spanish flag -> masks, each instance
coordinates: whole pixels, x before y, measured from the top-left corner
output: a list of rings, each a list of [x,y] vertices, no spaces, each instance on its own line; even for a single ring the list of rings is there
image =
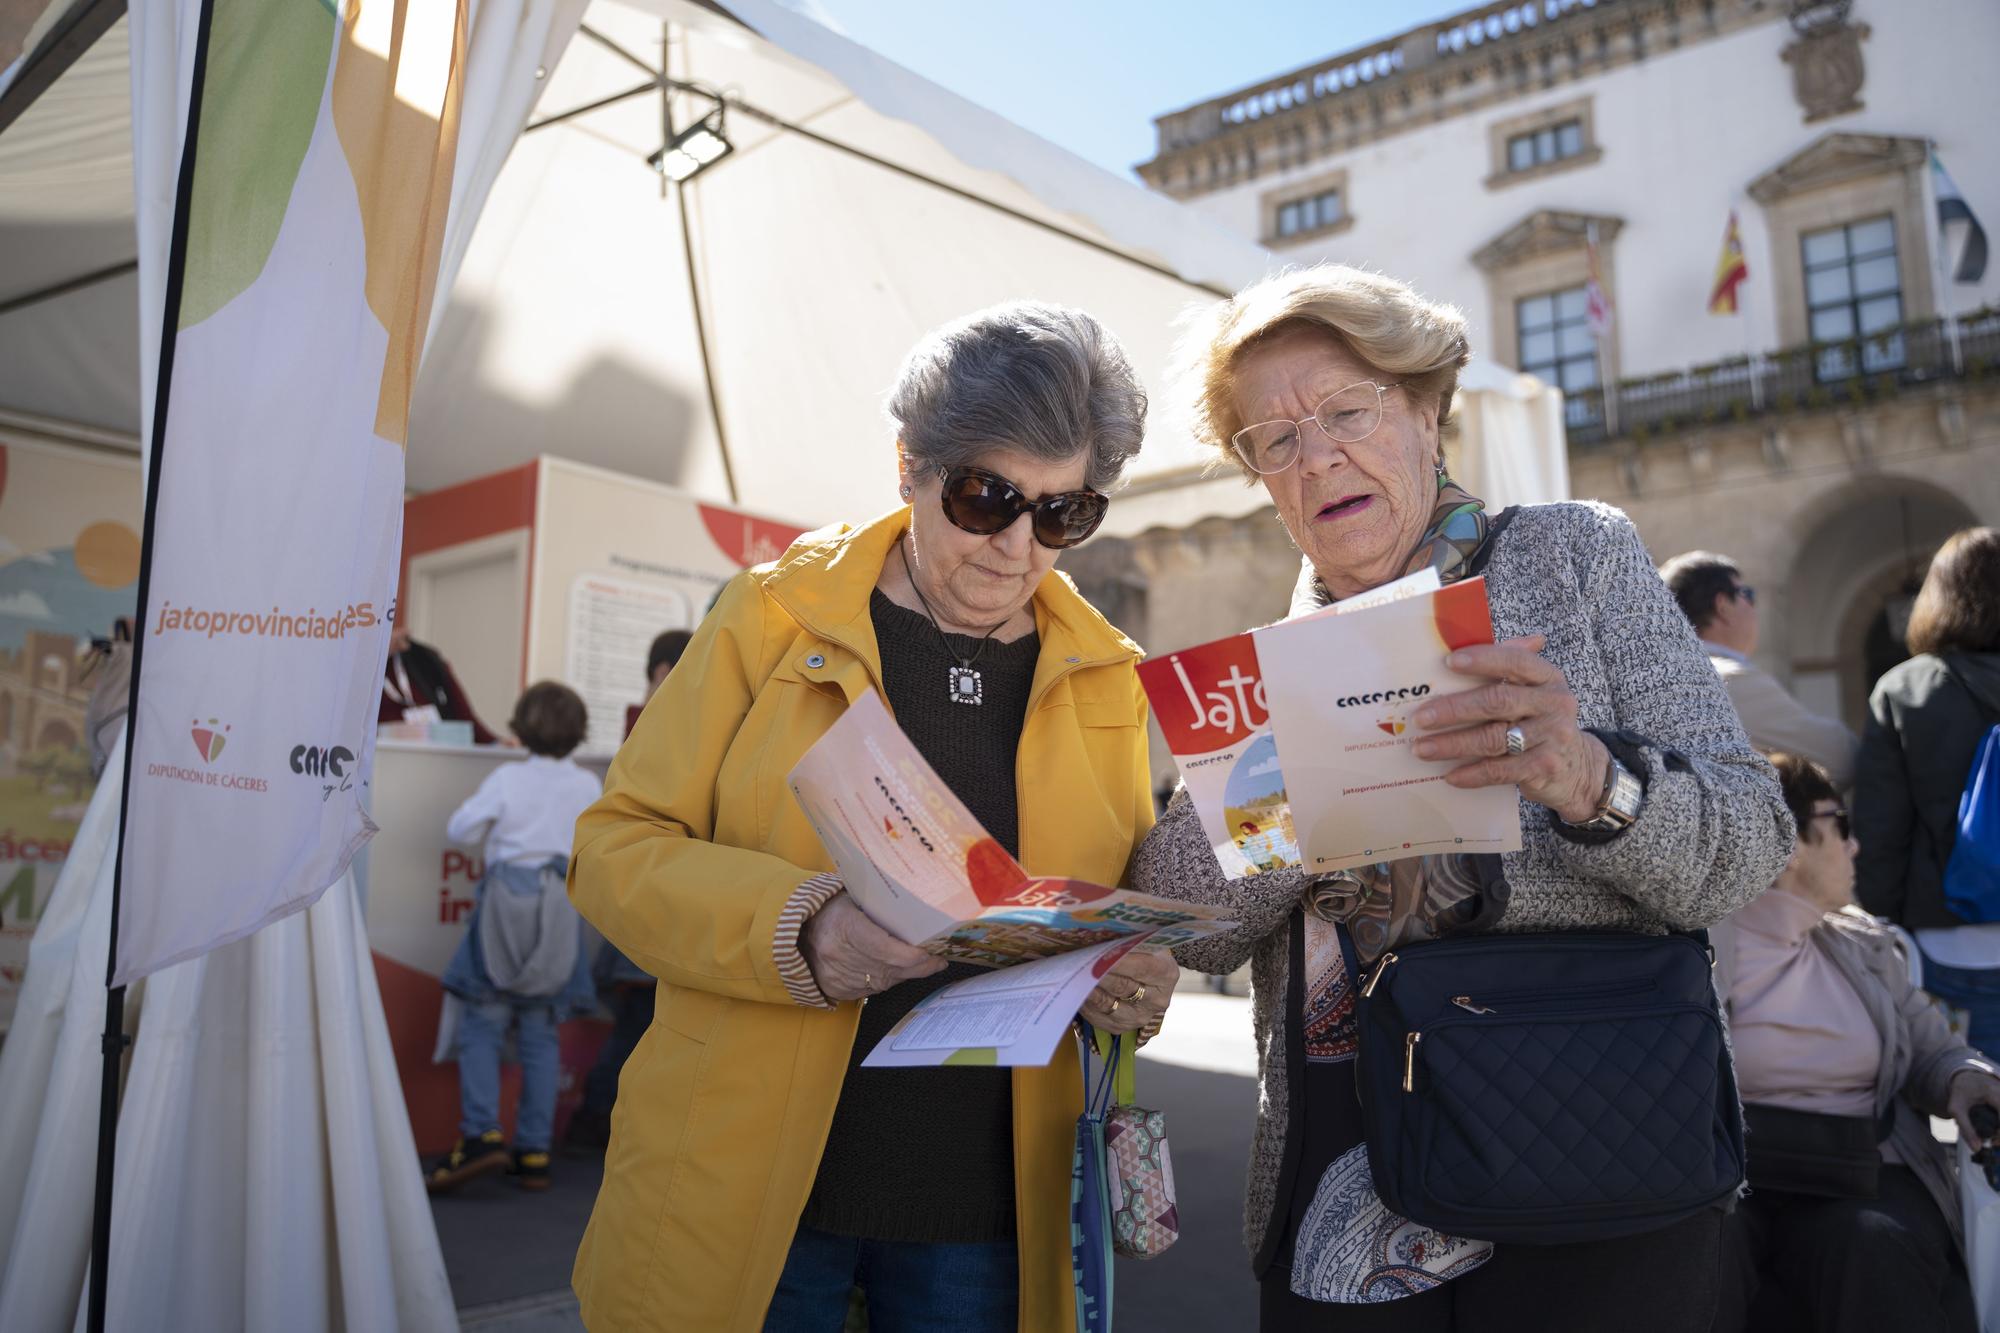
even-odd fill
[[[1737,287],[1748,277],[1747,264],[1741,239],[1736,212],[1731,210],[1707,308],[1711,315],[1735,315],[1738,311]]]

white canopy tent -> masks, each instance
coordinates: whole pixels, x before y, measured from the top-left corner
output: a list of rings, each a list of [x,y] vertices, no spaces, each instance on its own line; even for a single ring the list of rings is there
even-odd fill
[[[1176,319],[1190,306],[1259,276],[1272,257],[1188,209],[1100,170],[889,62],[775,0],[594,0],[476,221],[455,219],[444,266],[458,275],[427,352],[410,431],[409,485],[430,490],[552,452],[809,524],[878,512],[892,500],[888,426],[879,403],[905,351],[926,329],[983,305],[1025,295],[1078,305],[1097,313],[1125,342],[1158,400]],[[0,424],[70,423],[136,441],[141,413],[124,23],[118,24],[0,137],[0,414]],[[1115,536],[1258,507],[1261,495],[1200,478],[1205,458],[1169,412],[1156,411],[1146,446],[1104,531]],[[700,93],[657,91],[664,50],[666,79],[723,93],[732,154],[675,192],[645,162],[664,143],[663,110],[682,126],[711,105]],[[1546,462],[1561,457],[1561,435],[1513,431]]]
[[[520,98],[527,78],[543,84],[525,133],[462,147],[436,318],[416,397],[408,450],[409,485],[425,491],[555,453],[805,523],[873,514],[893,502],[890,432],[879,402],[907,348],[927,329],[985,304],[1028,295],[1089,308],[1123,339],[1157,397],[1179,315],[1264,273],[1271,257],[1181,206],[1103,172],[899,68],[775,0],[529,0],[552,30],[543,67],[477,68],[469,97]],[[308,1292],[329,1326],[425,1326],[448,1298],[409,1158],[375,987],[351,892],[341,886],[310,912],[147,983],[125,1105],[146,1114],[121,1127],[117,1259],[137,1283],[177,1271],[179,1309],[226,1308],[255,1323],[270,1303]],[[118,19],[14,119],[9,86],[31,75],[37,40],[78,11],[102,25],[108,0],[57,0],[26,34],[26,58],[0,67],[0,434],[137,450],[160,298],[161,199],[136,210],[132,137],[173,131],[133,120],[128,21]],[[105,840],[118,789],[105,783],[61,885],[0,1065],[0,1306],[39,1327],[77,1303],[95,1058],[109,874]],[[1117,536],[1259,508],[1263,494],[1202,475],[1205,456],[1163,411],[1105,532]],[[1466,447],[1524,449],[1538,461],[1487,470],[1489,499],[1547,499],[1561,494],[1561,414],[1535,382],[1504,376],[1493,392],[1471,392]],[[667,189],[645,159],[712,102],[721,93],[732,154],[680,190]],[[364,1187],[301,1195],[271,1146],[316,1114],[322,1143]],[[276,1041],[309,1043],[267,1077],[230,1084]],[[206,1115],[205,1159],[190,1165],[173,1148]],[[195,1165],[256,1188],[201,1192]],[[286,1274],[286,1292],[246,1283],[251,1270]],[[172,1227],[181,1208],[200,1209],[203,1228]],[[155,1243],[138,1265],[131,1236]]]

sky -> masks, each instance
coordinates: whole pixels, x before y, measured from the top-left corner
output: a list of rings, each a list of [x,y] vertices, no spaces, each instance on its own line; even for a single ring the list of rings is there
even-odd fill
[[[1122,176],[1154,153],[1153,117],[1473,7],[1470,0],[1241,0],[1235,4],[1181,0],[799,0],[792,1],[831,20],[848,36],[929,79]]]

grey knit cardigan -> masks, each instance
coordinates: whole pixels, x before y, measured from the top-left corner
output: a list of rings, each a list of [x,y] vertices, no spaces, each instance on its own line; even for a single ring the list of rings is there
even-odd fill
[[[1571,502],[1520,508],[1496,538],[1484,571],[1497,639],[1545,633],[1546,658],[1561,670],[1578,701],[1581,725],[1601,733],[1622,733],[1617,747],[1646,785],[1644,804],[1635,824],[1608,840],[1559,832],[1547,808],[1521,801],[1523,850],[1502,857],[1512,896],[1498,931],[1595,929],[1649,932],[1707,927],[1751,900],[1774,880],[1790,854],[1796,832],[1773,770],[1750,746],[1724,687],[1624,513],[1601,503]],[[1260,1069],[1259,1113],[1246,1180],[1245,1241],[1254,1257],[1271,1222],[1288,1118],[1286,1045],[1287,925],[1306,885],[1301,870],[1270,872],[1232,882],[1223,879],[1196,812],[1182,790],[1134,856],[1132,883],[1138,890],[1184,900],[1228,904],[1241,924],[1235,930],[1178,949],[1179,961],[1199,971],[1224,974],[1252,961],[1253,1019]],[[1303,572],[1293,610],[1307,609],[1323,596],[1309,566]]]

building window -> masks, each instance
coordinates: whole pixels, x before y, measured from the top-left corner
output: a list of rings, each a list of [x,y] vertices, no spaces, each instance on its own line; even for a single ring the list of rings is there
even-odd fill
[[[1345,217],[1340,190],[1327,189],[1305,197],[1283,203],[1277,208],[1275,234],[1280,238],[1289,238],[1321,230],[1341,222]]]
[[[1510,136],[1507,141],[1507,171],[1521,172],[1582,155],[1585,144],[1584,128],[1581,119],[1571,119],[1528,132]]]
[[[1516,302],[1517,343],[1520,368],[1563,390],[1567,425],[1572,428],[1596,425],[1601,419],[1601,396],[1593,393],[1601,384],[1597,343],[1588,326],[1586,288],[1582,285],[1521,299]]]
[[[1893,218],[1885,216],[1804,233],[1800,236],[1810,341],[1839,344],[1821,349],[1816,358],[1817,375],[1822,380],[1895,369],[1904,364],[1904,345],[1899,326],[1903,323],[1903,301]]]

